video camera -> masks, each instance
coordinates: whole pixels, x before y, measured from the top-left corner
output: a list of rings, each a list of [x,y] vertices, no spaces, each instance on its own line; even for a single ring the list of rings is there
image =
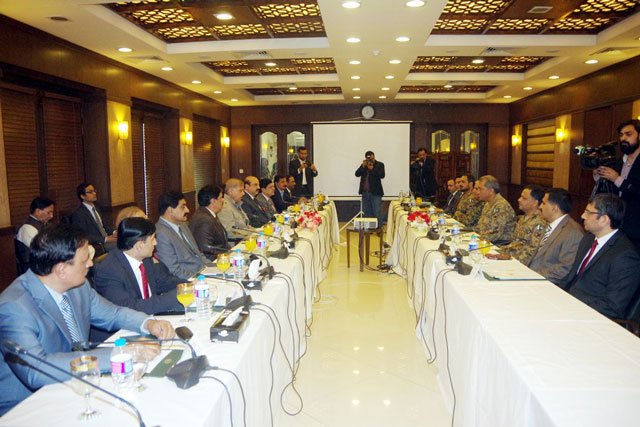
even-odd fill
[[[576,146],[574,149],[575,153],[580,157],[580,162],[582,169],[589,170],[595,169],[601,166],[612,167],[616,160],[616,147],[615,149],[616,142],[612,141],[597,147],[593,147],[588,145],[580,146]]]

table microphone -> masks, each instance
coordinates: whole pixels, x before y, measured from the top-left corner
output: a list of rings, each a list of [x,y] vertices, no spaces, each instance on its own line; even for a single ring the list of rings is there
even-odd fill
[[[113,398],[122,402],[133,410],[138,420],[140,427],[146,427],[139,411],[131,402],[99,386],[92,383],[77,375],[50,362],[45,359],[33,354],[12,340],[0,340],[0,344],[6,351],[15,355],[15,358],[6,358],[8,362],[20,363],[44,374],[52,376],[25,361],[20,355],[25,355],[37,361],[82,383],[102,392]],[[58,378],[52,377],[59,382],[65,382]]]

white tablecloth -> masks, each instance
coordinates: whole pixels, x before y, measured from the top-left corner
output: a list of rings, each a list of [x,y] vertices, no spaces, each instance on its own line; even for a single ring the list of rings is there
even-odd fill
[[[398,221],[393,244],[395,248],[397,268],[401,267],[408,280],[408,294],[417,318],[416,336],[425,344],[425,350],[438,368],[441,388],[452,409],[455,395],[455,426],[637,426],[640,422],[640,340],[630,333],[547,281],[516,281],[492,282],[444,271],[449,268],[439,252],[428,252],[436,248],[438,243],[421,237],[417,230],[407,227],[405,219]],[[514,268],[518,261],[489,261],[488,267],[497,270]]]

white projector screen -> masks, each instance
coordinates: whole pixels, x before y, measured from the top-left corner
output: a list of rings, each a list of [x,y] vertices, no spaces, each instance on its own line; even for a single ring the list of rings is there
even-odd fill
[[[409,191],[409,185],[410,122],[321,122],[313,124],[313,161],[316,165],[319,173],[314,182],[314,191],[336,198],[348,199],[359,198],[358,192],[360,179],[355,176],[355,172],[365,158],[365,152],[371,149],[375,154],[376,160],[384,163],[386,176],[382,181],[385,197],[396,197],[400,191]]]

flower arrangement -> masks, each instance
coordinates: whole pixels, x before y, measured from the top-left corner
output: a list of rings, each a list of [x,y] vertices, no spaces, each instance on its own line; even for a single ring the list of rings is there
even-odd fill
[[[303,213],[302,211],[300,215],[297,219],[298,224],[300,228],[304,228],[304,227],[308,228],[312,231],[316,230],[322,222],[322,217],[317,211],[313,210],[305,210]]]
[[[408,214],[407,220],[412,226],[417,227],[426,227],[430,222],[430,218],[428,212],[420,211],[415,211]]]

